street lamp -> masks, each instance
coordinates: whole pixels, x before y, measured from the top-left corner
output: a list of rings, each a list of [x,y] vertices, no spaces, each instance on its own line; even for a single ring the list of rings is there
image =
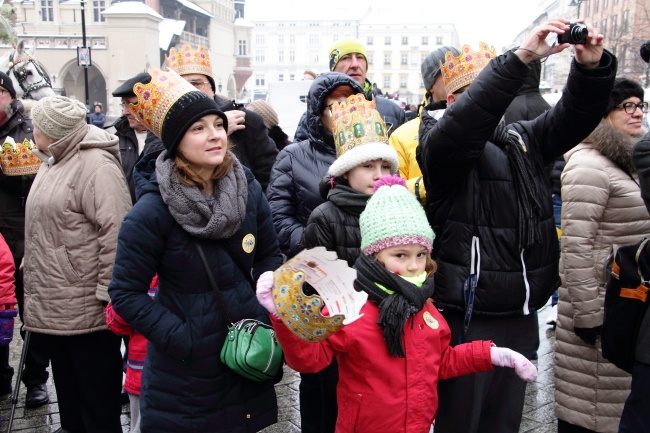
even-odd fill
[[[82,38],[83,52],[90,51],[87,46],[86,35],[85,12],[85,0],[80,0],[81,12]],[[86,106],[88,110],[90,106],[89,103],[88,75],[88,68],[90,65],[90,57],[83,63],[84,77],[85,99]],[[89,116],[86,116],[87,123],[90,123],[90,119]]]
[[[577,7],[577,15],[576,19],[579,19],[580,13],[580,7],[583,0],[571,0],[571,1],[568,6],[573,7]]]

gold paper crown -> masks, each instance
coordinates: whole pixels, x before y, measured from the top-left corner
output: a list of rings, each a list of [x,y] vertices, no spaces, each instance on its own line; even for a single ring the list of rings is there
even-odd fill
[[[31,140],[26,139],[21,143],[15,143],[12,137],[7,137],[6,140],[0,148],[0,165],[4,174],[8,176],[18,176],[36,174],[42,162],[32,151],[34,145]]]
[[[374,101],[368,101],[363,94],[356,94],[348,97],[345,103],[335,103],[332,107],[332,112],[331,117],[337,158],[346,152],[358,146],[368,143],[388,143],[388,138],[385,124],[379,113],[376,109],[376,105]]]
[[[134,93],[138,100],[137,104],[129,104],[129,108],[136,117],[142,123],[158,137],[162,137],[162,130],[164,121],[168,112],[175,102],[188,92],[197,91],[195,87],[172,70],[163,71],[157,68],[152,68],[148,72],[151,76],[151,80],[148,84],[136,83],[133,88]]]
[[[484,67],[488,64],[490,60],[496,57],[496,52],[494,47],[490,47],[484,42],[479,42],[479,52],[473,51],[469,45],[462,45],[461,52],[458,56],[454,56],[449,50],[445,55],[445,60],[444,64],[440,63],[444,82],[447,94],[452,94],[457,90],[472,83]]]
[[[165,60],[166,66],[175,71],[180,75],[195,74],[201,74],[213,78],[212,67],[209,54],[204,46],[200,45],[194,51],[189,44],[184,44],[179,51],[174,47],[171,48],[168,55]]]
[[[319,295],[306,296],[302,289],[305,278],[304,272],[294,270],[293,265],[296,259],[294,257],[274,272],[274,287],[272,292],[276,308],[282,321],[292,333],[303,340],[310,342],[320,342],[342,328],[344,315],[335,315],[328,318],[320,312],[325,305],[323,300]]]

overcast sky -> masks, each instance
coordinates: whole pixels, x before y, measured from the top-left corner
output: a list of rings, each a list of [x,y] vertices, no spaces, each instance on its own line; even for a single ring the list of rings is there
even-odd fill
[[[389,8],[395,15],[394,22],[407,24],[416,20],[421,23],[423,16],[432,24],[439,23],[453,23],[456,28],[461,44],[468,43],[474,47],[482,40],[494,46],[499,50],[502,46],[507,45],[542,12],[539,6],[540,0],[449,0],[445,1],[419,0],[408,0],[400,2],[396,0],[301,0],[246,0],[246,19],[253,20],[263,17],[268,19],[279,18],[289,19],[298,16],[304,19],[326,19],[330,17],[344,16],[356,10],[363,10],[369,6]]]

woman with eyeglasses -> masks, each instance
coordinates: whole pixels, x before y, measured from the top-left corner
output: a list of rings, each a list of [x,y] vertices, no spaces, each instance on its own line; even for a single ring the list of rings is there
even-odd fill
[[[609,273],[607,266],[617,247],[634,243],[650,233],[650,217],[642,200],[635,170],[631,160],[633,145],[643,136],[642,118],[648,109],[641,86],[630,79],[617,78],[611,94],[606,114],[594,131],[580,144],[566,154],[567,164],[561,177],[562,215],[562,251],[560,261],[562,284],[559,291],[558,320],[556,334],[557,345],[555,359],[556,388],[555,392],[558,432],[618,432],[619,421],[631,384],[630,375],[602,358],[600,335],[603,322],[605,287]]]

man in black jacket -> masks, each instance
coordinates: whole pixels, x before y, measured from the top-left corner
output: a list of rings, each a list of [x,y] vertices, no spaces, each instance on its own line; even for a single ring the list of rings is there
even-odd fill
[[[261,116],[242,107],[236,107],[233,101],[227,100],[215,94],[215,86],[209,54],[203,46],[199,45],[195,51],[189,44],[184,44],[179,51],[172,47],[165,62],[168,67],[178,73],[200,91],[213,99],[228,118],[228,129],[227,133],[233,145],[232,150],[241,163],[250,169],[265,191],[267,187],[272,167],[278,153],[275,143],[269,136]]]
[[[443,69],[448,108],[442,112],[424,113],[420,133],[420,150],[418,162],[422,169],[427,193],[427,216],[436,233],[434,256],[437,262],[435,301],[450,325],[453,344],[486,339],[529,356],[533,353],[538,330],[532,313],[544,305],[559,282],[556,232],[553,217],[550,187],[543,167],[576,145],[593,130],[605,113],[616,72],[616,58],[603,49],[603,36],[587,24],[587,43],[573,46],[575,54],[564,95],[555,107],[531,121],[521,121],[507,126],[500,120],[526,79],[530,62],[567,49],[569,44],[549,45],[545,40],[550,33],[562,34],[570,28],[566,19],[553,19],[535,28],[529,38],[517,49],[499,56],[483,42],[478,53],[465,46],[459,58],[447,53]],[[496,371],[441,381],[439,385],[439,409],[435,428],[437,433],[459,432],[519,432],[526,384],[504,368]],[[494,57],[486,66],[484,59]]]
[[[142,155],[156,151],[161,152],[164,148],[161,139],[156,136],[145,127],[130,111],[127,104],[132,103],[137,103],[137,98],[132,88],[136,83],[150,80],[150,74],[142,72],[127,80],[112,92],[112,96],[121,98],[122,115],[112,126],[115,130],[115,134],[119,139],[119,147],[122,167],[128,184],[132,200],[132,204],[136,202],[135,182],[133,176],[133,168]]]
[[[366,77],[368,66],[366,51],[365,47],[358,40],[350,38],[343,38],[334,43],[328,52],[329,66],[329,71],[344,73],[353,79],[362,87],[367,99],[371,100],[375,100],[377,110],[380,114],[386,125],[389,135],[400,126],[406,122],[406,116],[404,110],[400,108],[397,104],[383,97],[376,96],[373,91],[373,86]],[[306,140],[309,138],[309,134],[306,117],[308,113],[304,113],[300,121],[294,136],[294,142]]]

